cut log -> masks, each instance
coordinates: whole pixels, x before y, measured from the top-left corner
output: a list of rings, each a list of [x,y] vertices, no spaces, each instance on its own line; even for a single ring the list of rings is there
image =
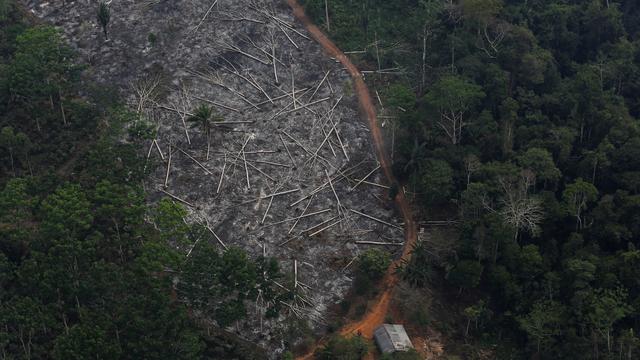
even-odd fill
[[[163,189],[159,189],[159,190],[172,198],[189,206],[190,207],[195,208],[195,205],[194,205],[187,201],[172,194],[168,192]]]
[[[290,152],[282,136],[282,134],[278,134],[281,141],[291,161],[293,166],[297,165],[296,164],[295,161]],[[151,149],[150,150],[151,152]]]
[[[172,157],[171,145],[169,142],[169,152],[167,166],[166,174],[164,184],[165,189],[168,185],[168,182],[170,174],[171,165]]]
[[[271,63],[267,61],[265,61],[257,57],[242,50],[238,47],[234,45],[226,43],[227,42],[222,42],[222,43],[228,50],[232,50],[261,63],[265,65],[271,65]]]
[[[302,233],[305,233],[313,230],[319,227],[332,221],[337,218],[339,217],[337,216],[335,216],[331,218],[313,226],[304,230],[302,230]]]
[[[305,104],[300,107],[294,109],[288,110],[282,113],[283,114],[287,114],[292,112],[295,111],[303,109],[312,110],[307,108],[312,105],[313,105],[326,101],[330,99],[331,98],[327,97],[310,103]]]
[[[272,37],[272,42],[271,46],[272,54],[271,52],[273,67],[273,71],[276,85],[277,84],[279,84],[279,82],[277,72],[277,65],[276,63],[277,59],[275,53],[275,44],[273,38],[273,34]]]
[[[301,190],[299,188],[295,188],[297,189],[294,189],[278,192],[260,197],[260,199],[266,199],[272,197],[283,195],[299,191]]]
[[[315,236],[316,235],[342,222],[343,218],[339,219],[333,223],[322,228],[310,234],[309,237]]]
[[[247,164],[246,155],[243,149],[242,154],[246,176],[247,188],[249,189],[251,188]]]
[[[333,122],[332,118],[330,115],[329,120],[331,123],[335,134],[346,160],[349,161],[349,157],[346,151],[345,146],[342,141],[338,130],[335,122]]]
[[[341,210],[342,206],[339,198],[332,183],[331,178],[326,170],[325,169],[325,174],[328,180],[330,186],[337,202],[337,208],[338,214],[341,214]]]
[[[207,222],[207,225],[205,226],[211,233],[215,238],[223,247],[226,251],[227,247],[225,244],[211,228]]]
[[[259,160],[248,160],[246,161],[257,163],[271,165],[275,166],[288,168],[292,168],[292,166],[284,164],[274,162]]]
[[[334,157],[337,157],[336,153],[333,146],[332,142],[329,140],[328,142],[330,150]],[[327,137],[329,136],[326,132],[325,128],[322,128],[322,130],[323,134]],[[334,132],[335,134],[335,131]]]
[[[294,259],[294,265],[293,263],[294,273],[294,289],[297,288],[298,284],[297,275],[297,261],[298,260]]]
[[[348,209],[352,212],[357,214],[375,221],[380,223],[386,225],[402,230],[403,230],[403,228],[394,224],[387,222],[369,215],[363,213],[353,209]]]
[[[153,139],[150,145],[146,159],[148,160],[150,158],[152,150],[153,150],[155,142],[155,138],[154,141]]]
[[[271,197],[269,200],[269,202],[266,210],[264,214],[260,223],[263,224],[271,207],[274,197]]]
[[[274,101],[282,99],[286,97],[290,97],[291,95],[291,93],[287,92],[283,95],[277,96],[278,97],[273,97],[272,100]],[[303,93],[303,95],[311,89],[309,88],[304,88],[295,91],[296,94],[301,93]],[[266,104],[271,102],[268,100],[266,100],[264,101],[254,104],[258,106]]]
[[[367,181],[362,181],[363,184],[365,184],[381,188],[386,189],[390,189],[390,187],[385,185],[379,184],[373,182]],[[354,181],[361,181],[361,179],[354,179]]]
[[[276,180],[267,174],[265,173],[261,170],[253,165],[249,162],[247,162],[247,165],[251,167],[263,175],[270,180],[274,182],[277,182],[277,180]]]
[[[323,78],[320,82],[316,87],[314,91],[311,95],[309,99],[307,100],[310,102],[318,91],[320,87],[324,82],[327,78],[331,70],[330,70],[328,71],[327,71]]]
[[[201,163],[186,152],[183,149],[179,148],[177,149],[193,161],[207,173],[207,174],[212,175],[214,174],[209,170]]]
[[[298,223],[300,218],[302,218],[305,214],[310,205],[313,200],[314,197],[311,197],[305,208],[302,213],[301,217],[298,217],[290,229],[289,228],[288,234],[292,234],[291,233],[294,229]]]
[[[331,211],[331,209],[324,209],[322,210],[302,215],[297,217],[291,218],[289,218],[272,223],[267,224],[262,227],[269,227],[281,224],[286,222],[295,221],[304,218],[313,216],[327,212]]]
[[[238,113],[242,113],[241,112],[239,109],[233,108],[229,106],[210,100],[196,95],[191,95],[191,97],[211,104],[222,108],[228,110]]]
[[[286,131],[282,130],[282,133],[288,137],[292,140],[306,152],[310,155],[313,156],[314,156],[308,149],[297,140],[294,138],[289,134]]]
[[[394,246],[403,246],[404,244],[404,242],[397,243],[391,242],[385,242],[367,241],[355,241],[356,244],[375,245]]]
[[[219,193],[223,182],[223,178],[224,178],[227,161],[226,154],[225,155],[225,156],[220,178],[216,192],[217,194]]]
[[[349,263],[342,268],[342,272],[344,272],[358,257],[358,255],[357,255],[353,257]]]
[[[196,32],[205,20],[206,18],[212,10],[219,0],[215,0],[209,8],[201,20],[198,24],[192,31],[192,32]]]
[[[288,40],[293,44],[296,49],[299,49],[299,47],[293,40],[289,35],[283,28],[279,23],[276,23],[276,25],[285,35]]]
[[[311,196],[312,196],[324,189],[329,183],[327,180],[326,182],[321,185],[313,190],[309,194],[293,203],[292,203],[288,206],[290,207],[294,206],[303,201]],[[334,176],[334,180],[341,180],[343,176],[342,174],[340,177],[336,176],[335,178]]]
[[[352,191],[363,182],[377,170],[380,168],[380,167],[379,163],[376,168],[375,168],[371,171],[364,177],[355,184],[350,190],[351,191]]]
[[[157,141],[157,139],[154,139],[154,143],[162,160],[165,161],[165,158]]]

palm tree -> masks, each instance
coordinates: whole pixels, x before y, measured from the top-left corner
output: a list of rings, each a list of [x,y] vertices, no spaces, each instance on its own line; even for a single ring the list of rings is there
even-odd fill
[[[195,109],[194,114],[186,120],[191,123],[191,128],[199,127],[204,134],[207,140],[207,148],[206,159],[209,160],[210,146],[210,139],[211,131],[214,122],[220,122],[224,120],[222,116],[218,114],[210,107],[206,105],[200,105]]]
[[[103,1],[99,2],[99,6],[97,14],[97,19],[103,30],[105,36],[105,40],[108,40],[107,26],[108,26],[110,19],[110,10],[107,4]]]

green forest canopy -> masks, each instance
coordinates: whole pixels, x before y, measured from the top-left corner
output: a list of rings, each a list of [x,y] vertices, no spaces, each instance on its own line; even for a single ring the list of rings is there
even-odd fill
[[[431,286],[440,278],[466,295],[457,299],[470,305],[461,315],[480,326],[471,332],[482,346],[497,345],[497,357],[561,359],[640,357],[640,270],[640,96],[640,2],[628,0],[391,0],[304,0],[307,12],[325,28],[344,51],[363,51],[353,55],[365,70],[387,69],[395,75],[366,77],[373,87],[381,91],[386,109],[397,119],[395,173],[407,182],[427,214],[444,213],[433,209],[454,210],[461,221],[459,235],[444,263],[432,262],[426,246],[419,246],[404,272],[412,285]]]
[[[147,359],[262,358],[255,348],[219,330],[247,317],[246,298],[254,299],[259,291],[267,304],[266,317],[278,316],[280,301],[288,299],[289,293],[274,285],[274,280],[281,277],[277,263],[271,259],[250,259],[244,251],[233,247],[221,252],[202,226],[185,224],[186,209],[166,198],[152,207],[148,207],[142,187],[146,166],[140,150],[153,131],[145,119],[124,109],[114,91],[78,81],[84,67],[77,65],[73,52],[53,27],[29,24],[12,2],[0,1],[0,359]],[[200,320],[203,315],[215,329]]]

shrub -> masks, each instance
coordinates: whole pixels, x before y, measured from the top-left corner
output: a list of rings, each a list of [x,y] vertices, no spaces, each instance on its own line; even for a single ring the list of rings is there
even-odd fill
[[[368,346],[364,339],[358,336],[347,338],[339,336],[334,336],[329,341],[327,345],[317,350],[314,357],[319,360],[361,360],[368,352]]]
[[[369,249],[359,256],[358,263],[358,270],[362,275],[366,275],[370,280],[379,280],[384,274],[392,261],[389,254],[378,249]]]
[[[408,351],[391,353],[389,354],[384,354],[381,358],[381,360],[421,360],[421,358],[417,351],[415,349],[411,349]]]
[[[473,288],[479,285],[483,268],[483,267],[479,262],[471,260],[460,260],[456,265],[451,271],[448,275],[448,279],[452,284],[461,288]]]

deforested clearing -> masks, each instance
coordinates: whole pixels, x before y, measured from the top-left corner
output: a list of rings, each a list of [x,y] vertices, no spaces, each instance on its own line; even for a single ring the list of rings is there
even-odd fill
[[[108,34],[95,21],[97,3],[84,1],[51,2],[25,1],[32,14],[59,27],[84,62],[92,66],[86,76],[99,83],[119,88],[132,110],[143,114],[157,128],[157,135],[144,150],[151,173],[145,184],[149,203],[166,197],[182,204],[188,209],[187,222],[204,224],[211,233],[210,241],[221,247],[239,246],[255,257],[263,255],[277,258],[283,271],[290,276],[297,295],[285,304],[282,316],[292,316],[307,320],[317,329],[324,329],[331,314],[329,308],[343,297],[351,284],[351,262],[363,250],[381,244],[390,251],[398,251],[403,240],[403,227],[393,215],[386,191],[389,187],[381,173],[366,125],[360,118],[350,78],[340,63],[328,57],[294,18],[284,2],[275,1],[215,0],[172,1],[150,0],[146,1],[111,1]],[[279,320],[267,320],[258,297],[250,306],[248,320],[233,327],[242,336],[273,349],[280,347]],[[195,123],[203,107],[209,109],[214,121]]]

